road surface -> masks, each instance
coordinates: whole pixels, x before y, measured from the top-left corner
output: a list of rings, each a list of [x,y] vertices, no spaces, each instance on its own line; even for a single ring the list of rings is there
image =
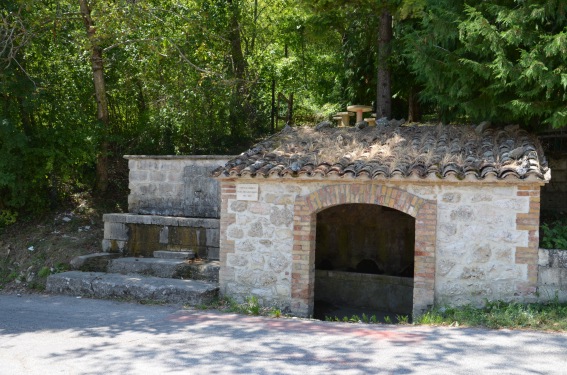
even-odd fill
[[[185,310],[177,306],[160,306],[59,296],[25,295],[0,295],[0,374],[122,374],[404,374],[567,374],[567,334],[521,331],[472,329],[437,327],[349,324],[282,318],[253,317],[209,311]]]

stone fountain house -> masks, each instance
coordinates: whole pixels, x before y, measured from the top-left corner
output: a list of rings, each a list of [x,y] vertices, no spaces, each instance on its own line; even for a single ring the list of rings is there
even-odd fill
[[[220,292],[240,300],[254,295],[265,305],[278,306],[300,316],[311,316],[317,301],[329,301],[396,313],[417,314],[434,305],[482,304],[486,300],[531,301],[538,299],[538,253],[540,189],[551,177],[538,140],[516,126],[494,129],[469,126],[404,126],[391,122],[379,126],[362,128],[287,128],[229,161],[213,173],[220,184]]]

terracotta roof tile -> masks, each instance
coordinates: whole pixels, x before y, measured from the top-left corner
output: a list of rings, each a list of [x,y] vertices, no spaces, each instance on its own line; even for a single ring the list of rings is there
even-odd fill
[[[514,126],[476,131],[474,126],[466,125],[421,125],[390,127],[379,126],[362,128],[324,128],[317,130],[311,127],[287,128],[257,144],[215,171],[213,175],[217,177],[265,177],[278,178],[291,177],[314,178],[361,178],[378,179],[413,178],[474,180],[495,179],[523,179],[549,180],[549,170],[539,142],[536,137]]]

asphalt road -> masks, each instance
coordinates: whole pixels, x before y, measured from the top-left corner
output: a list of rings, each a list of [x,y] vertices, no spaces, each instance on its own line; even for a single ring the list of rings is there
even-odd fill
[[[520,331],[380,325],[346,324],[294,319],[251,317],[207,311],[183,310],[175,306],[148,306],[130,303],[57,296],[26,296],[0,295],[0,374],[261,374],[547,374],[567,374],[567,334]]]

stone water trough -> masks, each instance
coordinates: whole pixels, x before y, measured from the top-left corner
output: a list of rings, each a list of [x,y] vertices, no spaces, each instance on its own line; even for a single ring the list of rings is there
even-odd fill
[[[156,301],[188,304],[192,305],[209,302],[218,295],[219,249],[219,214],[220,208],[218,183],[210,177],[211,171],[227,161],[229,157],[217,156],[125,156],[129,161],[129,214],[104,214],[104,236],[101,253],[78,257],[71,262],[75,271],[52,275],[48,278],[47,291],[76,295],[83,295],[101,298],[122,298],[146,301]]]

